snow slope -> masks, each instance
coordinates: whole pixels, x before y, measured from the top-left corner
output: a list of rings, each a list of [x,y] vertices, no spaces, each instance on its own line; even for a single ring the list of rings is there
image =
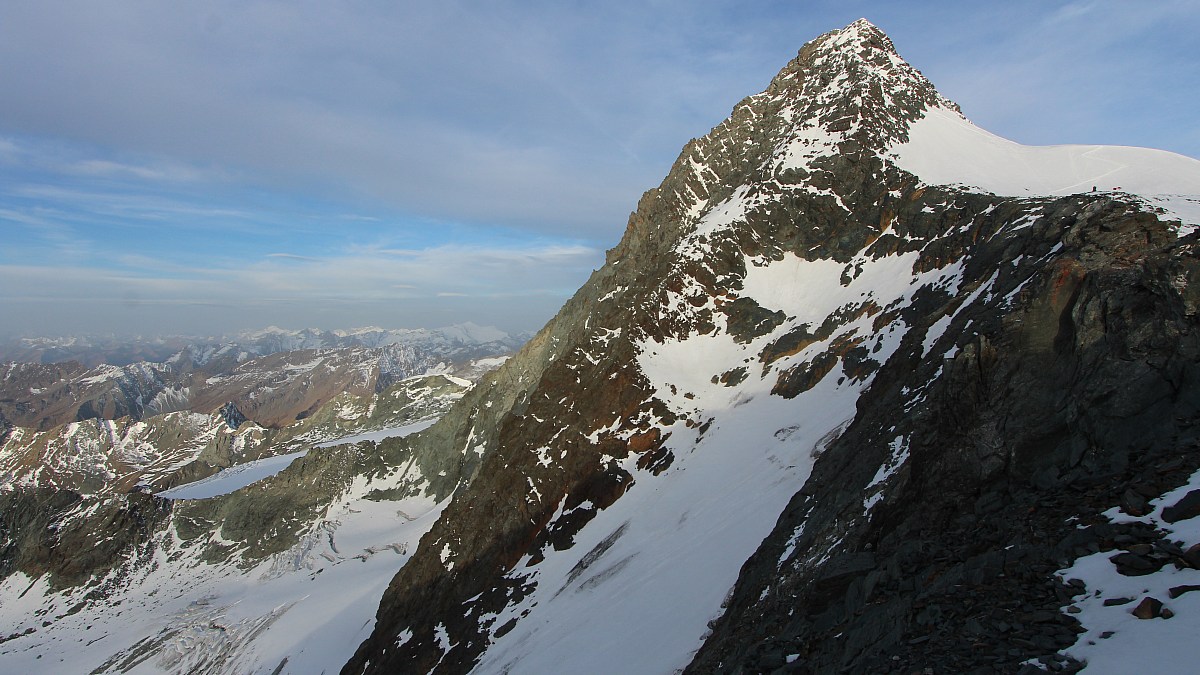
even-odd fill
[[[204,479],[172,488],[156,494],[161,497],[171,499],[205,499],[230,493],[278,473],[288,467],[294,460],[307,454],[308,449],[296,452],[252,461],[230,467]]]
[[[900,319],[874,330],[875,315],[856,311],[872,303],[884,306],[908,302],[918,290],[929,286],[957,290],[959,275],[957,264],[922,272],[915,270],[916,252],[873,259],[863,256],[852,263],[859,271],[850,283],[841,281],[847,265],[825,260],[806,261],[790,254],[777,262],[748,257],[741,297],[750,297],[767,309],[784,311],[790,318],[773,331],[742,344],[723,329],[665,342],[643,341],[638,366],[680,420],[659,426],[676,461],[658,476],[638,467],[637,455],[624,460],[621,467],[635,476],[635,484],[614,504],[599,512],[569,550],[549,552],[530,572],[522,561],[509,576],[538,584],[535,591],[493,619],[493,630],[527,613],[512,630],[497,638],[473,672],[670,673],[687,665],[705,637],[709,622],[718,616],[744,562],[774,526],[776,517],[808,476],[817,458],[855,416],[858,398],[873,378],[857,379],[836,365],[812,388],[789,400],[771,393],[776,374],[823,353],[839,340],[865,339],[881,361],[895,352],[908,328]],[[820,325],[832,316],[851,316],[830,336],[771,364],[767,371],[732,387],[720,382],[714,375],[742,366],[759,372],[760,351],[801,324]]]
[[[349,443],[357,443],[365,441],[378,442],[388,438],[406,436],[423,430],[431,426],[436,422],[438,418],[430,418],[398,427],[394,427],[371,431],[339,438],[314,445],[315,448],[331,447],[337,445]]]
[[[1005,196],[1058,196],[1092,191],[1116,191],[1139,195],[1188,224],[1200,224],[1200,161],[1167,151],[1124,146],[1078,145],[1026,146],[995,135],[976,126],[956,111],[944,106],[927,109],[923,117],[910,125],[908,141],[894,146],[888,152],[898,167],[914,174],[928,184],[961,186]]]

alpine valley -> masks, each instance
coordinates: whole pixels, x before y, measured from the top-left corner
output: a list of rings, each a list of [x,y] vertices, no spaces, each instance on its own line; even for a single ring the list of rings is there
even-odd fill
[[[7,365],[0,540],[0,662],[7,673],[728,673],[1189,672],[1200,651],[1200,291],[1200,161],[1163,151],[1111,146],[1024,147],[975,127],[869,23],[861,20],[808,42],[762,92],[738,102],[728,120],[687,144],[661,185],[645,193],[604,265],[521,350],[475,382],[385,367],[383,353],[369,369],[344,350],[248,355],[220,376],[207,374],[197,353],[155,365]],[[356,431],[338,421],[375,419],[395,435],[316,448],[313,441]],[[313,447],[279,472],[246,461]],[[234,464],[256,482],[206,475]],[[321,367],[345,376],[303,377]]]

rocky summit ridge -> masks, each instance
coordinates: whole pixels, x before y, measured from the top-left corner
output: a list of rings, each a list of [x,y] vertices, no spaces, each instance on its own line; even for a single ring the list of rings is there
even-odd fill
[[[317,450],[271,479],[213,501],[188,503],[133,496],[84,507],[54,503],[67,534],[136,522],[119,553],[52,575],[61,542],[6,537],[4,567],[1,657],[34,669],[54,640],[104,636],[71,663],[96,672],[302,672],[341,667],[343,672],[1007,672],[1072,669],[1139,651],[1145,625],[1196,626],[1195,594],[1143,602],[1140,591],[1200,585],[1200,531],[1189,527],[1188,495],[1200,488],[1200,351],[1194,221],[1172,208],[1200,193],[1200,162],[1148,149],[1108,154],[1145,194],[1115,192],[1082,157],[1105,153],[1068,147],[1051,158],[975,129],[870,23],[862,20],[808,42],[763,92],[738,102],[729,119],[686,146],[660,186],[645,193],[606,262],[522,350],[484,378],[425,431],[379,444]],[[999,154],[1050,169],[1033,173],[990,162],[987,173],[961,174],[962,157],[994,157]],[[335,600],[325,584],[351,579],[362,592],[354,604]],[[1007,191],[981,180],[1004,171],[1031,181]],[[361,569],[346,565],[349,540],[364,550]],[[1129,628],[1124,600],[1149,617]],[[1120,586],[1131,571],[1146,580],[1136,591]],[[114,618],[132,606],[152,619]],[[29,531],[9,516],[6,533]]]

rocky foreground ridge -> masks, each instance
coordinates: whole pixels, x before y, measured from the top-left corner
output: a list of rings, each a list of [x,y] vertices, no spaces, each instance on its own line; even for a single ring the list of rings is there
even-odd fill
[[[868,22],[860,21],[807,43],[764,92],[740,101],[727,121],[687,145],[661,185],[645,194],[606,263],[521,351],[464,395],[432,428],[400,439],[315,452],[271,479],[224,497],[190,504],[134,495],[83,507],[54,503],[43,520],[62,534],[29,544],[30,521],[5,520],[0,657],[31,669],[70,642],[70,664],[94,672],[318,672],[344,663],[343,672],[1012,672],[1106,667],[1119,651],[1146,659],[1144,626],[1200,626],[1199,592],[1145,602],[1141,589],[1200,587],[1189,494],[1199,488],[1196,232],[1189,209],[1200,193],[1200,162],[1148,149],[1067,148],[1050,157],[977,130]],[[63,573],[42,561],[65,558],[70,535],[107,529],[136,533]],[[321,594],[336,581],[362,591],[349,604]],[[346,540],[360,542],[363,568],[350,566]],[[1116,586],[1136,575],[1145,581],[1136,589]]]

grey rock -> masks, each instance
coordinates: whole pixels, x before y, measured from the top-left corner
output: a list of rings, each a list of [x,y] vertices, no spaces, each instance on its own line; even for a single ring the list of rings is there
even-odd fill
[[[1184,551],[1181,557],[1184,562],[1190,567],[1194,569],[1200,569],[1200,544],[1194,544],[1185,551]]]
[[[1111,557],[1110,559],[1117,568],[1118,573],[1128,576],[1139,576],[1153,573],[1162,568],[1163,562],[1151,558],[1147,556],[1130,552],[1126,552]]]

